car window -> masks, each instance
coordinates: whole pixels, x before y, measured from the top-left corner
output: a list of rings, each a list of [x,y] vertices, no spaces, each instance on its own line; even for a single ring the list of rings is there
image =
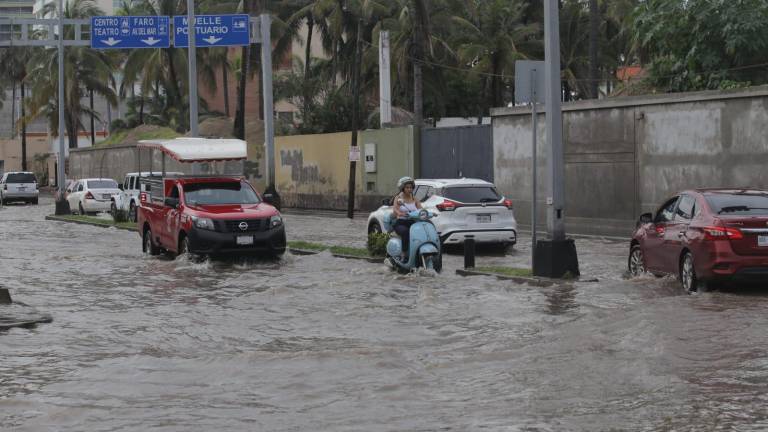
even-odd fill
[[[654,223],[661,223],[670,221],[674,218],[675,212],[674,214],[675,208],[679,197],[675,197],[666,202],[662,207],[658,210],[654,219]]]
[[[113,180],[88,180],[87,183],[89,189],[102,189],[117,188],[118,186],[117,182]]]
[[[123,189],[126,190],[130,189],[130,177],[125,177],[123,185]]]
[[[768,215],[768,193],[755,191],[748,192],[724,193],[712,193],[705,195],[705,199],[714,213],[726,215]]]
[[[415,200],[416,199],[420,201],[424,201],[427,194],[428,188],[426,185],[421,185],[417,187],[414,193]]]
[[[36,179],[34,174],[28,173],[9,173],[5,183],[36,183]]]
[[[170,198],[179,198],[180,195],[179,192],[178,186],[174,186],[170,192],[169,195]]]
[[[682,195],[679,201],[676,212],[676,220],[689,220],[694,216],[695,199],[688,195]]]
[[[456,201],[464,203],[470,203],[493,202],[499,201],[501,197],[493,186],[456,186],[454,187],[446,187],[444,191],[444,197]]]
[[[81,182],[79,182],[77,186],[77,191],[83,191],[83,183]]]
[[[424,199],[426,200],[434,196],[435,192],[435,188],[430,186],[427,191],[426,195]]]

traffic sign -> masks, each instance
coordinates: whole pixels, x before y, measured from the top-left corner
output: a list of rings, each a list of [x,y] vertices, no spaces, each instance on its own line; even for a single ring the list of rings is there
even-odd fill
[[[250,44],[250,23],[249,16],[245,14],[240,14],[236,15],[195,15],[195,45],[199,48],[203,47],[222,46],[241,46]],[[188,47],[188,25],[186,16],[174,16],[174,46],[179,47]]]
[[[95,49],[155,48],[166,48],[170,47],[169,16],[92,16],[91,21],[91,47]]]

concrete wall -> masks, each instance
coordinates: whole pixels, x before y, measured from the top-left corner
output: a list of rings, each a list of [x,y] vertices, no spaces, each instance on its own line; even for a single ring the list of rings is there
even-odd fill
[[[27,170],[35,173],[40,184],[45,186],[49,180],[53,180],[54,172],[55,157],[50,156],[49,144],[48,137],[43,134],[28,134],[27,139]],[[21,154],[21,138],[14,139],[0,139],[0,169],[0,174],[11,171],[18,171],[22,170]]]
[[[417,161],[418,152],[416,148],[414,130],[412,126],[363,131],[360,138],[361,152],[361,159],[364,159],[365,144],[371,143],[376,144],[376,172],[369,173],[365,172],[365,163],[360,163],[364,188],[360,200],[361,208],[368,210],[376,209],[380,204],[382,199],[392,197],[397,191],[397,180],[404,176],[416,177]]]
[[[768,189],[768,87],[757,87],[746,90],[705,92],[624,98],[563,104],[563,128],[566,180],[566,228],[569,232],[626,236],[630,234],[638,214],[656,209],[666,197],[682,189],[698,187],[727,187],[752,186]],[[524,224],[530,224],[531,193],[531,115],[527,108],[493,109],[493,126],[496,185],[514,200],[517,220]],[[544,119],[542,114],[538,119],[539,222],[545,225],[546,175],[547,150]]]

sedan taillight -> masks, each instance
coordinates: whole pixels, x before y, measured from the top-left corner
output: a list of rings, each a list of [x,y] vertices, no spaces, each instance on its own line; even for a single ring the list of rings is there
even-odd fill
[[[85,199],[95,199],[93,195],[89,190],[85,195]]]
[[[704,231],[705,240],[710,240],[714,241],[719,240],[737,240],[743,238],[743,234],[739,229],[713,226],[711,226],[702,228],[703,233]]]
[[[507,209],[512,210],[513,208],[513,203],[511,199],[504,199],[503,204]]]

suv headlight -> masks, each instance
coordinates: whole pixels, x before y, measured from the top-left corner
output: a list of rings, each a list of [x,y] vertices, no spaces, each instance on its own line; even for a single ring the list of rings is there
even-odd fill
[[[196,228],[204,229],[213,231],[215,229],[214,224],[212,219],[193,216],[191,218]]]
[[[274,228],[282,225],[283,223],[282,217],[279,215],[275,215],[270,218],[270,228]]]

